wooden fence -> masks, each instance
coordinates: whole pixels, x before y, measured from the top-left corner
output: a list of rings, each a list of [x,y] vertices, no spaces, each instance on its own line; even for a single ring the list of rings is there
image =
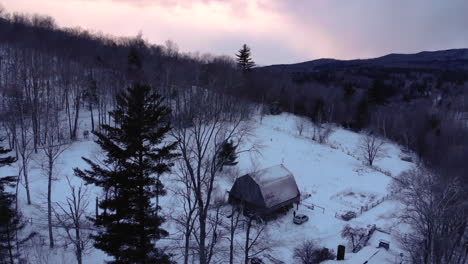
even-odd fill
[[[360,216],[364,213],[374,208],[385,201],[391,199],[396,194],[394,193],[390,193],[375,201],[371,203],[361,207],[358,211],[348,210],[355,213],[357,218],[358,217]],[[342,215],[347,212],[336,212],[335,214],[335,218],[342,219]]]

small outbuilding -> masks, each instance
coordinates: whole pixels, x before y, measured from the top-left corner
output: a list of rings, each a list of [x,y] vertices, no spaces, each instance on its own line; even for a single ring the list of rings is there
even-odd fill
[[[300,193],[293,175],[283,164],[271,167],[252,173],[247,174],[240,177],[236,180],[229,193],[229,202],[232,204],[242,204],[248,210],[257,215],[262,216],[272,215],[276,212],[291,208],[294,204],[300,202]]]

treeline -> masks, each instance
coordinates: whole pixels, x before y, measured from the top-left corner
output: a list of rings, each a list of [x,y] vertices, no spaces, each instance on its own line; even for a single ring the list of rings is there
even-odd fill
[[[403,69],[393,72],[388,69],[375,68],[340,72],[326,72],[282,74],[265,71],[264,92],[253,96],[255,101],[277,104],[282,110],[309,117],[314,121],[325,122],[333,122],[357,131],[365,129],[371,130],[404,146],[410,151],[414,151],[427,166],[445,175],[446,179],[460,178],[468,185],[467,166],[462,160],[468,155],[468,121],[467,117],[468,105],[467,75],[462,79],[455,73],[456,77],[448,78],[447,72],[442,72],[413,69]],[[306,75],[308,78],[298,78],[298,75]]]
[[[109,122],[108,112],[115,107],[115,96],[119,90],[129,86],[131,80],[137,77],[143,79],[147,84],[156,89],[167,98],[173,97],[180,87],[219,87],[226,90],[233,86],[236,79],[235,63],[231,58],[207,55],[185,54],[180,53],[175,43],[168,41],[165,46],[151,45],[138,36],[134,38],[116,38],[92,33],[76,28],[58,28],[50,17],[20,15],[16,14],[3,14],[0,18],[0,80],[2,99],[3,124],[8,127],[10,147],[15,148],[16,136],[15,130],[22,125],[22,117],[30,117],[36,151],[41,140],[40,135],[44,128],[42,120],[49,116],[50,107],[67,112],[67,133],[60,137],[72,139],[77,137],[78,118],[83,110],[88,110],[92,113],[98,113],[98,120],[92,120],[92,130]],[[132,76],[128,61],[136,59],[134,64],[141,68],[140,76]]]

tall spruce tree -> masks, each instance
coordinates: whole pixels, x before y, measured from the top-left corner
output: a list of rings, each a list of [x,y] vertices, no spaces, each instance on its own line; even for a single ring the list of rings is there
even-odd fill
[[[255,66],[255,63],[251,57],[251,51],[249,47],[245,44],[241,48],[236,55],[237,58],[236,59],[239,69],[246,71],[250,70],[251,68]]]
[[[14,187],[16,182],[15,177],[2,177],[0,180],[0,245],[0,263],[9,263],[13,264],[18,257],[18,254],[16,250],[16,244],[17,240],[16,237],[17,231],[21,230],[24,226],[24,223],[21,223],[19,215],[14,208],[15,198],[14,194],[10,193],[5,189],[8,187]]]
[[[106,125],[102,126],[103,131],[94,133],[97,137],[96,142],[106,154],[103,166],[87,158],[83,158],[91,167],[87,170],[75,169],[75,174],[83,179],[88,183],[102,187],[107,194],[105,200],[99,203],[99,207],[104,211],[93,220],[95,225],[101,227],[100,231],[94,237],[96,247],[104,251],[116,259],[110,263],[171,263],[168,255],[156,246],[156,241],[168,235],[167,231],[161,227],[165,219],[158,213],[160,205],[154,204],[153,199],[165,194],[164,186],[160,180],[159,176],[170,171],[172,164],[170,160],[175,157],[174,151],[176,143],[167,144],[163,142],[164,137],[171,128],[167,120],[171,109],[162,105],[162,97],[155,93],[146,85],[135,84],[130,88],[117,96],[117,108],[110,113],[117,125],[113,127]]]
[[[370,104],[381,105],[381,104],[385,104],[387,102],[387,98],[386,89],[385,85],[383,81],[379,79],[375,79],[372,84],[372,86],[367,92],[368,100]]]
[[[16,262],[20,255],[18,250],[19,246],[31,238],[35,234],[33,233],[22,239],[18,238],[18,233],[24,228],[25,224],[22,220],[21,216],[14,207],[16,196],[7,190],[8,187],[15,188],[17,176],[0,177],[0,263],[10,263],[12,264]],[[0,167],[8,165],[16,161],[13,157],[8,156],[0,158]],[[4,155],[10,151],[0,147],[0,155]]]

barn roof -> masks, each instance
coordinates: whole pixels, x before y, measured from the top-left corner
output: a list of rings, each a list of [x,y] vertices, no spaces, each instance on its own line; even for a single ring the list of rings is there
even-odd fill
[[[263,169],[254,173],[250,175],[257,183],[261,191],[266,207],[269,208],[273,207],[279,204],[297,197],[300,195],[296,182],[292,173],[285,167],[282,164],[271,167]]]

